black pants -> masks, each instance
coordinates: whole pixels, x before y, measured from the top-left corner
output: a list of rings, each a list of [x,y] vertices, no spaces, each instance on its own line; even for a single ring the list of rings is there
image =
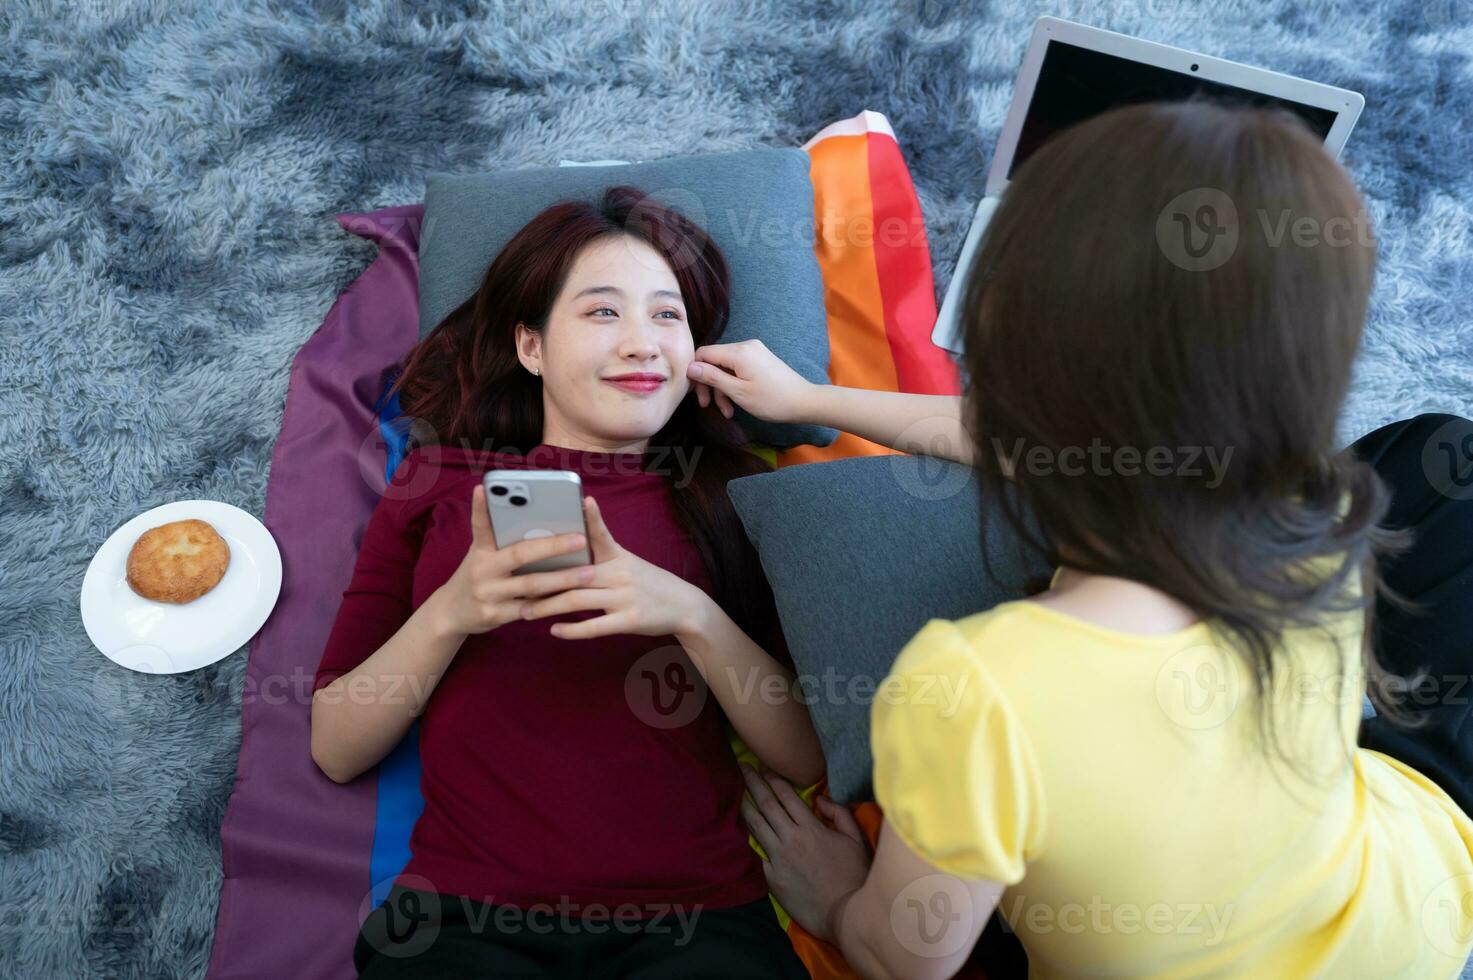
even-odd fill
[[[1351,448],[1358,457],[1372,464],[1393,492],[1385,526],[1413,529],[1414,543],[1406,554],[1382,562],[1382,576],[1394,591],[1425,606],[1421,613],[1408,613],[1383,600],[1375,606],[1376,636],[1381,663],[1394,673],[1406,676],[1425,670],[1431,677],[1425,686],[1407,694],[1411,708],[1425,709],[1426,724],[1420,728],[1398,727],[1382,717],[1366,719],[1360,729],[1359,744],[1403,761],[1440,785],[1466,813],[1473,814],[1473,688],[1469,682],[1473,667],[1473,421],[1443,414],[1428,414],[1386,425],[1356,441]]]
[[[638,922],[619,917],[617,907],[596,918],[579,918],[550,906],[540,910],[524,910],[396,886],[362,924],[353,952],[354,965],[365,980],[396,978],[467,980],[474,978],[573,977],[655,980],[694,978],[789,978],[803,980],[809,976],[785,933],[767,896],[746,905],[726,908],[687,907],[665,914],[650,908]]]

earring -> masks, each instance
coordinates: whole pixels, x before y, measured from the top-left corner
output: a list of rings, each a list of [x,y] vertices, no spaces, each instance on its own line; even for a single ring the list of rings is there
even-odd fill
[[[534,376],[540,376],[540,368],[534,368]]]

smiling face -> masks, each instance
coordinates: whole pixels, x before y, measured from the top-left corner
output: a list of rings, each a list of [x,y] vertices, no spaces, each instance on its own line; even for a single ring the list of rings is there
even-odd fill
[[[544,443],[575,449],[610,452],[644,452],[649,439],[664,426],[691,388],[685,373],[695,347],[676,278],[663,256],[644,240],[616,233],[592,241],[577,255],[541,332],[516,325],[517,355],[529,372],[540,369],[543,391]],[[619,385],[609,380],[623,375],[649,375],[648,384]]]

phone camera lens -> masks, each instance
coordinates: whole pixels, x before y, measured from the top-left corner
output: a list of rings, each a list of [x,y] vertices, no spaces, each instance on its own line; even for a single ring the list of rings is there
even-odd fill
[[[527,502],[526,498],[520,495],[514,495],[509,498],[509,502],[514,506],[524,506]]]
[[[493,495],[500,496],[505,496],[508,492],[507,487],[497,484],[491,486],[490,491]]]
[[[1195,72],[1198,71],[1199,67],[1197,64],[1192,64],[1190,67],[1191,71]]]

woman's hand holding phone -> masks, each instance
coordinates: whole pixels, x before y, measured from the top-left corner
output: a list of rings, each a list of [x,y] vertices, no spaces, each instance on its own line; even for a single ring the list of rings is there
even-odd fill
[[[816,386],[800,375],[766,347],[759,338],[740,342],[703,346],[696,349],[686,372],[702,408],[714,400],[727,419],[734,415],[733,402],[759,420],[779,422],[801,422]]]
[[[595,498],[585,495],[583,502],[593,558],[592,575],[583,583],[559,595],[523,602],[523,618],[534,619],[581,610],[602,610],[604,615],[575,622],[554,623],[550,627],[551,635],[563,639],[583,639],[616,634],[631,634],[653,636],[678,635],[694,627],[706,604],[713,602],[703,590],[620,546],[604,523]]]
[[[471,517],[472,540],[458,568],[436,593],[443,627],[454,634],[468,635],[485,633],[501,625],[521,618],[521,605],[527,600],[561,593],[592,581],[596,567],[589,565],[538,573],[514,574],[514,570],[530,562],[579,550],[584,546],[583,534],[566,534],[520,541],[499,549],[491,524],[484,489],[479,483],[472,490]]]

